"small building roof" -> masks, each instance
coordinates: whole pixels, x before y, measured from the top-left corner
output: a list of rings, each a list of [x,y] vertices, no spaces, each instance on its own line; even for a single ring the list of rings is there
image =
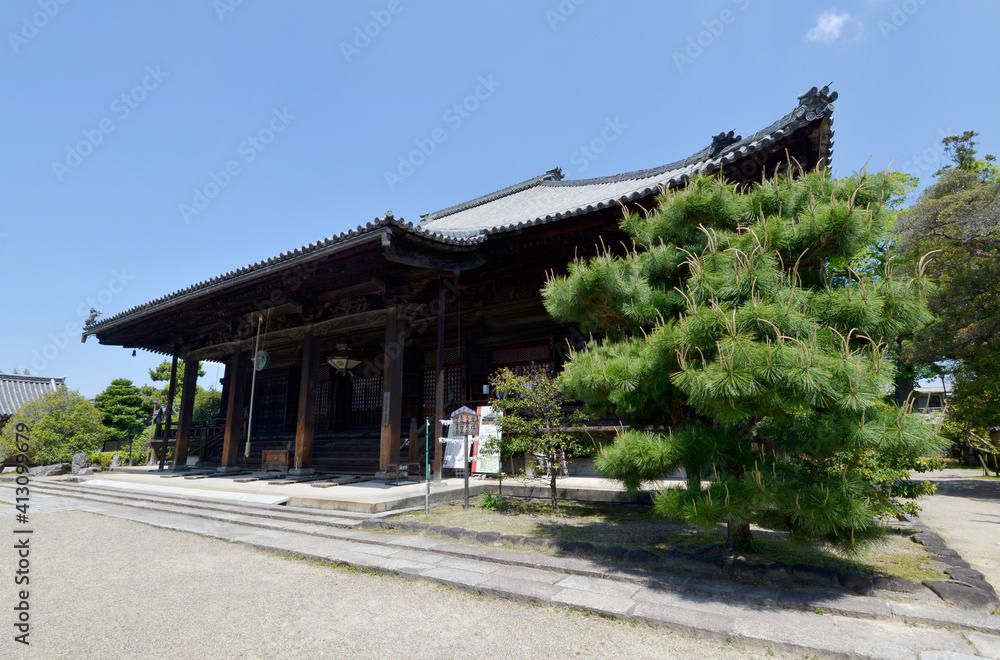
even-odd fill
[[[10,418],[22,406],[27,403],[33,401],[65,384],[65,377],[55,378],[25,375],[18,375],[0,374],[0,419]]]

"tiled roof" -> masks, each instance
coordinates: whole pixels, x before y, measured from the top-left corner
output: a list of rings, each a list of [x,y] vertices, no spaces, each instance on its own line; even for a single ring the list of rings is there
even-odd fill
[[[689,158],[656,168],[594,179],[565,181],[558,167],[541,175],[474,200],[425,215],[419,225],[396,219],[391,211],[368,224],[198,283],[91,324],[84,329],[84,338],[124,321],[191,297],[201,297],[250,279],[260,272],[336,252],[359,241],[370,240],[392,226],[446,245],[471,247],[485,242],[490,235],[574,216],[656,194],[662,188],[680,184],[695,173],[716,171],[728,164],[756,153],[818,119],[831,116],[837,93],[815,87],[799,97],[800,103],[796,109],[770,126],[744,139],[729,132],[713,136],[713,143]],[[832,150],[832,129],[824,138],[820,151],[826,165]]]
[[[460,205],[425,215],[420,227],[445,233],[457,232],[490,234],[518,227],[529,226],[591,212],[657,194],[661,189],[679,185],[696,173],[717,171],[729,164],[768,147],[806,125],[831,114],[837,94],[824,87],[821,91],[814,88],[800,97],[799,107],[770,126],[744,139],[730,132],[715,135],[712,144],[690,157],[656,168],[636,171],[607,177],[582,180],[562,180],[561,172],[557,169],[525,182]],[[827,142],[823,151],[828,160],[832,142]]]
[[[11,416],[24,404],[35,400],[48,393],[56,390],[59,386],[64,384],[65,378],[52,378],[33,376],[0,374],[0,418],[7,418]]]

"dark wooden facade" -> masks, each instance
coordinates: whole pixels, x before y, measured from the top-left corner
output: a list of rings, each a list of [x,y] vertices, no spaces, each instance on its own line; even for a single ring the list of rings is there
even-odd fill
[[[660,168],[583,181],[563,181],[559,170],[426,217],[417,225],[397,220],[390,213],[369,225],[196,285],[102,321],[84,330],[104,344],[140,348],[174,356],[185,371],[184,385],[194,384],[199,361],[225,363],[223,418],[214,434],[200,428],[201,461],[229,470],[238,466],[260,468],[263,450],[288,450],[293,473],[308,474],[313,470],[359,473],[383,471],[391,464],[418,463],[418,452],[400,448],[428,418],[437,421],[459,406],[474,407],[488,401],[485,386],[496,368],[558,369],[568,346],[584,340],[574,328],[555,324],[544,309],[539,291],[549,271],[561,272],[574,257],[594,254],[603,245],[616,247],[626,238],[618,227],[624,209],[641,212],[653,206],[659,190],[680,185],[695,171],[714,172],[743,183],[787,167],[791,160],[804,167],[825,167],[830,158],[833,93],[812,89],[789,116],[744,140],[729,133],[716,135],[711,146],[691,157]],[[184,466],[192,435],[193,389],[186,387],[179,395],[175,465]],[[254,356],[258,343],[269,359],[253,380]],[[351,359],[351,370],[337,368],[336,360]],[[248,426],[252,452],[244,456]]]

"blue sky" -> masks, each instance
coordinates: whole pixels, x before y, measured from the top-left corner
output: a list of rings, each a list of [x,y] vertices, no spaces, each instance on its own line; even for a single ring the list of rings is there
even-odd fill
[[[508,0],[501,2],[178,0],[171,2],[5,0],[0,7],[3,155],[0,161],[0,269],[5,297],[0,337],[0,371],[28,368],[36,375],[67,376],[69,386],[93,398],[116,376],[143,383],[160,357],[78,340],[91,305],[108,316],[218,274],[368,222],[390,210],[407,221],[561,166],[569,178],[587,178],[660,165],[692,154],[725,129],[748,135],[790,111],[808,88],[830,83],[836,91],[834,167],[842,175],[864,166],[902,168],[928,180],[940,163],[940,137],[970,129],[979,131],[982,152],[999,152],[993,44],[1000,5],[984,0],[850,0],[838,3],[719,0],[698,3],[580,0]],[[605,138],[599,154],[581,149]],[[203,385],[220,375],[212,363]]]

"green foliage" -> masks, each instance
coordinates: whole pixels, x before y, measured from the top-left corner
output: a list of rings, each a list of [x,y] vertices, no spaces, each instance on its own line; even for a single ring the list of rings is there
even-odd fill
[[[168,394],[172,361],[165,360],[155,367],[149,370],[150,379],[155,382],[161,382],[165,383],[162,389],[159,390],[160,402],[165,403]],[[179,398],[183,387],[184,373],[183,363],[179,363],[176,374],[175,397]],[[199,364],[198,375],[199,378],[205,376],[205,373]]]
[[[217,419],[220,413],[222,404],[220,391],[213,389],[205,390],[199,386],[196,391],[193,415],[193,421],[211,421]]]
[[[114,379],[103,392],[96,397],[95,404],[102,414],[102,422],[107,428],[108,440],[127,444],[132,436],[148,425],[150,415],[149,411],[145,409],[143,397],[139,389],[129,379]]]
[[[489,510],[502,511],[505,507],[505,503],[503,498],[499,495],[495,496],[488,492],[484,492],[482,496],[479,504],[481,508]]]
[[[910,179],[894,173],[860,174],[836,180],[821,172],[792,179],[781,177],[743,189],[712,178],[694,178],[685,189],[666,193],[656,213],[629,216],[622,224],[636,244],[625,256],[605,255],[572,263],[567,276],[552,278],[544,290],[546,307],[559,322],[576,322],[605,337],[572,355],[558,382],[567,395],[584,401],[598,412],[617,414],[634,426],[600,454],[597,467],[635,492],[644,483],[683,467],[689,476],[686,489],[667,489],[655,498],[658,513],[705,525],[728,521],[732,544],[749,546],[749,522],[779,523],[797,536],[850,545],[877,528],[877,519],[890,515],[919,493],[905,484],[908,469],[920,468],[920,456],[937,451],[943,442],[931,429],[882,400],[895,375],[889,345],[929,320],[924,300],[928,285],[922,278],[898,276],[888,258],[877,277],[857,273],[850,264],[872,259],[869,246],[879,245],[894,218],[890,206],[900,201]]]
[[[1000,391],[1000,315],[995,313],[1000,303],[1000,171],[993,157],[977,158],[975,132],[968,131],[960,135],[947,137],[943,141],[953,163],[939,171],[937,181],[926,189],[917,204],[900,214],[895,228],[901,255],[906,262],[915,263],[928,254],[927,273],[938,281],[938,288],[927,301],[936,318],[915,340],[912,351],[916,358],[925,362],[949,360],[957,383],[951,413],[962,427],[980,428],[998,423],[995,393]]]
[[[491,389],[494,394],[491,404],[499,416],[498,423],[504,443],[510,452],[523,452],[536,457],[536,467],[544,471],[549,477],[551,504],[553,509],[558,508],[556,480],[566,459],[584,450],[585,446],[578,433],[569,432],[565,429],[583,422],[583,416],[563,411],[566,398],[559,389],[554,379],[543,373],[519,374],[504,368],[494,374],[490,381]]]
[[[47,464],[71,461],[74,453],[88,453],[98,450],[105,441],[107,431],[102,422],[102,413],[79,393],[60,385],[58,389],[22,406],[7,423],[0,438],[0,455],[9,456],[18,454],[16,432],[17,424],[25,424],[29,429],[29,448],[26,454],[32,464]]]

